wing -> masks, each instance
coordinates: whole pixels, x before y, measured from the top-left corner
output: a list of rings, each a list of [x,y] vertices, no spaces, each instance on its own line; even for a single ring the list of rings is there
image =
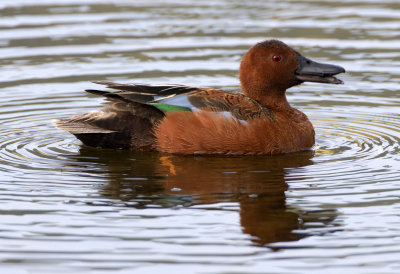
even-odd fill
[[[256,101],[240,93],[233,93],[215,89],[207,89],[201,93],[197,93],[189,95],[188,99],[193,105],[202,110],[209,111],[223,112],[227,112],[231,113],[234,118],[241,120],[250,120],[256,118],[260,118],[264,117],[272,121],[273,119],[273,113],[269,109],[262,106]]]
[[[174,97],[178,95],[182,95],[191,93],[196,92],[203,88],[192,87],[180,85],[157,85],[135,84],[121,84],[112,82],[102,81],[96,81],[92,83],[104,85],[108,88],[118,90],[112,94],[117,94],[119,97],[124,98],[130,101],[133,101],[141,103],[145,103],[154,102],[168,98]]]
[[[110,82],[94,82],[100,84],[105,85],[109,88],[116,89],[119,91],[111,94],[129,100],[147,104],[156,107],[164,112],[182,110],[188,110],[196,108],[204,111],[223,112],[230,112],[234,118],[241,120],[246,120],[263,117],[273,120],[272,113],[269,109],[263,107],[256,101],[248,97],[241,93],[235,93],[222,90],[205,87],[194,87],[179,85],[155,85],[133,84],[121,84]]]
[[[144,102],[137,101],[129,96],[121,92],[112,92],[96,90],[86,90],[86,92],[93,94],[103,96],[108,100],[104,103],[104,107],[103,111],[110,112],[117,112],[121,114],[121,112],[126,112],[132,115],[147,119],[153,124],[157,122],[162,119],[166,115],[163,111],[156,107],[151,105]]]

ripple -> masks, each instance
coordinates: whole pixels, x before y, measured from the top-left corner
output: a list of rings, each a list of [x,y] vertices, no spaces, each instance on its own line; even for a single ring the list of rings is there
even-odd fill
[[[5,132],[1,132],[0,141],[0,159],[1,165],[5,171],[19,170],[20,171],[25,169],[45,170],[52,172],[60,159],[60,155],[67,155],[77,151],[77,146],[72,144],[71,145],[71,140],[63,140],[65,139],[50,136],[46,133],[34,131],[32,131],[21,133]]]
[[[399,153],[400,149],[400,118],[397,114],[392,116],[386,115],[376,115],[353,112],[347,116],[340,113],[331,113],[333,116],[325,116],[313,117],[313,122],[317,131],[317,144],[315,149],[318,156],[328,155],[329,161],[367,160],[372,159],[383,158],[390,154]]]
[[[388,158],[389,162],[398,161],[400,150],[400,115],[392,115],[373,114],[358,112],[345,113],[329,109],[329,114],[321,115],[324,109],[306,108],[304,112],[311,112],[310,117],[316,130],[316,144],[314,148],[315,154],[313,161],[317,163],[319,170],[314,174],[322,177],[337,176],[337,170],[341,169],[341,178],[354,178],[363,168],[366,174],[374,174],[377,168],[383,168],[375,163]],[[40,98],[30,100],[31,110],[27,111],[25,105],[10,104],[11,113],[4,107],[0,112],[0,117],[7,117],[3,123],[7,129],[0,132],[0,155],[1,169],[5,171],[17,171],[23,169],[37,169],[51,172],[58,166],[68,166],[69,160],[68,155],[76,155],[81,145],[72,135],[58,130],[50,123],[54,117],[53,108],[43,107],[50,103]],[[28,124],[23,127],[19,126],[28,118]],[[60,117],[72,115],[70,114],[57,113]],[[53,103],[60,104],[61,100],[56,98]],[[344,163],[354,163],[343,168]],[[72,169],[80,169],[77,164]],[[385,165],[393,165],[392,162]],[[73,105],[74,101],[68,104]],[[368,170],[372,165],[373,169]]]
[[[350,203],[363,203],[367,200],[376,202],[386,200],[387,196],[376,195],[372,193],[364,193],[365,189],[376,188],[377,182],[384,192],[387,187],[383,184],[392,182],[399,175],[400,151],[400,116],[396,114],[374,114],[357,111],[346,112],[329,109],[329,114],[321,115],[322,109],[317,111],[313,108],[310,116],[316,131],[316,144],[314,148],[315,156],[312,160],[315,164],[291,172],[286,176],[289,180],[304,178],[301,182],[293,186],[293,189],[302,189],[307,188],[311,185],[315,186],[319,193],[313,198],[317,200],[323,197],[331,196],[331,200],[344,201]],[[392,184],[387,191],[392,191],[394,186]],[[350,194],[353,194],[348,198],[343,198]],[[324,181],[324,187],[319,183]],[[300,197],[304,193],[298,193]],[[327,192],[324,195],[324,188]]]

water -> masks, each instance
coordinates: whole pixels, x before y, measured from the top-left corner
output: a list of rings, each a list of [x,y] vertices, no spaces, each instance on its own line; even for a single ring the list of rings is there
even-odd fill
[[[0,4],[0,182],[0,268],[2,273],[219,273],[393,273],[400,273],[400,186],[398,182],[400,175],[400,84],[400,5],[397,0],[289,1],[143,1],[68,0],[62,1],[2,0]],[[81,91],[98,87],[88,81],[103,80],[157,84],[179,84],[238,89],[237,68],[242,55],[252,44],[272,37],[281,39],[310,58],[346,67],[345,85],[304,84],[288,91],[288,101],[308,115],[316,128],[316,144],[312,151],[269,157],[187,157],[97,149],[84,147],[72,136],[53,127],[52,120],[98,109],[102,100]]]

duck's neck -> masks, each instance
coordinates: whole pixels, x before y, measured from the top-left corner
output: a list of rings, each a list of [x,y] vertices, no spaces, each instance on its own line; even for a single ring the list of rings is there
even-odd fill
[[[244,91],[245,94],[253,99],[254,99],[263,106],[270,109],[275,110],[286,110],[291,109],[291,107],[287,100],[285,91],[275,90],[268,90],[268,92],[262,91],[258,91],[252,90],[250,94],[248,92]]]

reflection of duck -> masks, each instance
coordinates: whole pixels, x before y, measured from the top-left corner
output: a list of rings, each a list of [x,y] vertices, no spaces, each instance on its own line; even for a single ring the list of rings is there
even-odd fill
[[[276,154],[303,150],[311,147],[314,143],[314,130],[306,115],[290,106],[286,99],[285,90],[306,81],[338,84],[342,82],[332,76],[345,71],[342,67],[314,62],[304,57],[282,42],[275,40],[267,40],[252,47],[244,56],[240,68],[240,79],[243,93],[233,93],[211,88],[201,88],[173,85],[156,86],[142,85],[126,85],[107,82],[98,82],[120,91],[115,93],[90,89],[86,91],[95,94],[105,96],[108,100],[104,109],[55,122],[58,127],[71,132],[85,144],[90,146],[114,148],[128,148],[134,150],[158,150],[164,152],[183,154]]]
[[[127,151],[102,150],[85,147],[81,149],[78,160],[88,159],[92,164],[97,162],[97,167],[94,172],[99,172],[99,167],[103,167],[106,172],[109,184],[103,186],[100,192],[102,196],[124,202],[128,206],[133,206],[139,208],[145,208],[149,205],[156,205],[166,207],[170,207],[178,205],[189,206],[200,204],[213,208],[214,204],[230,202],[239,204],[240,223],[244,233],[254,236],[253,241],[260,245],[283,241],[294,241],[307,236],[307,231],[301,234],[295,233],[294,230],[301,229],[308,224],[321,223],[320,228],[326,233],[326,228],[335,218],[338,213],[330,211],[310,212],[286,204],[286,192],[288,188],[285,177],[289,169],[306,166],[311,164],[312,151],[308,151],[291,154],[274,156],[218,157],[199,157],[167,156],[156,153],[135,153]]]

